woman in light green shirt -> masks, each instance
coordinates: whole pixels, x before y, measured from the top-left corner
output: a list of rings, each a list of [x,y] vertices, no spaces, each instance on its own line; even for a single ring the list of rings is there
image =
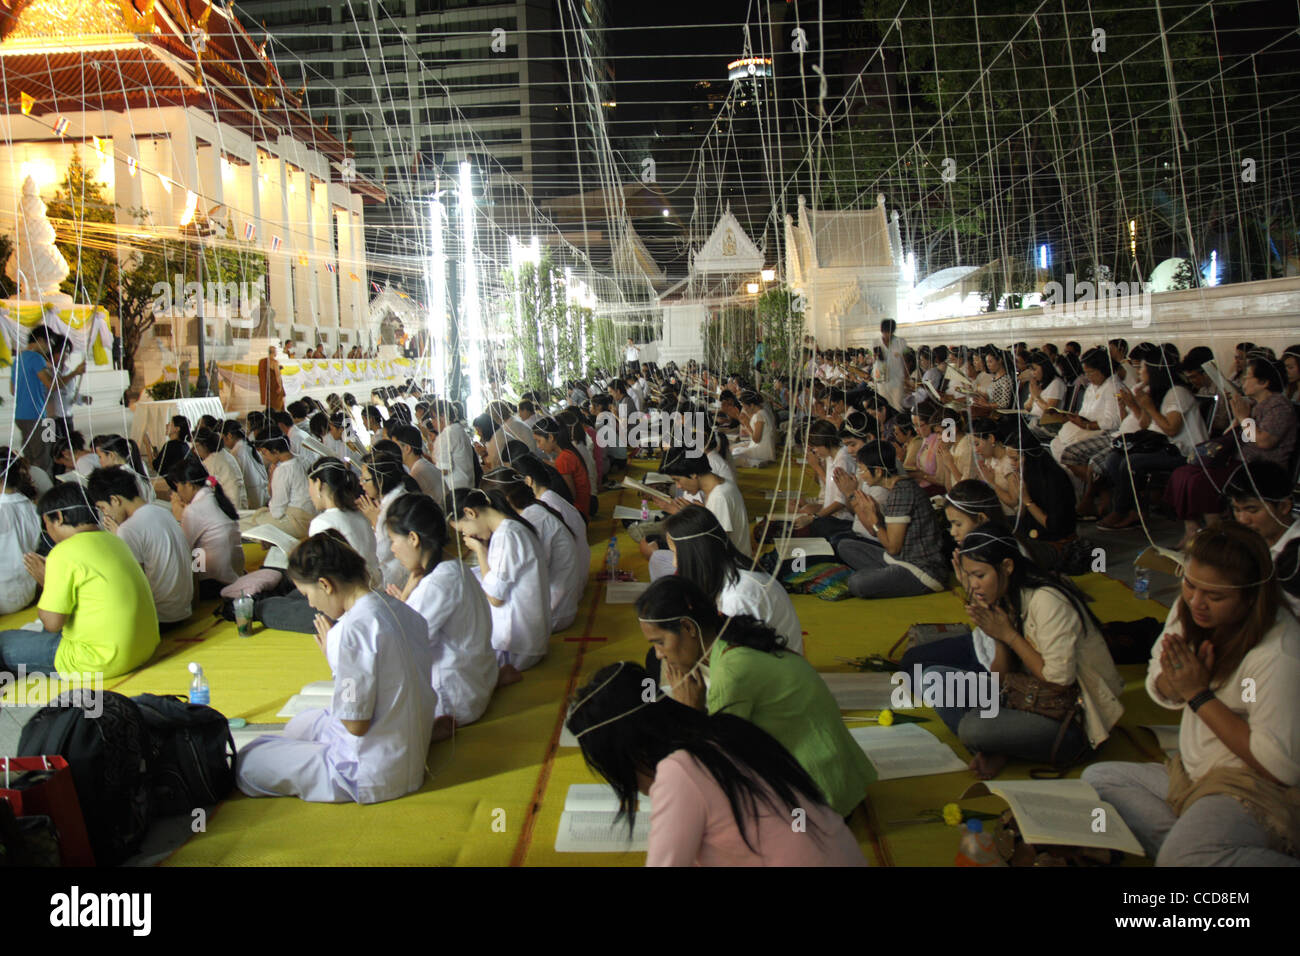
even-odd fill
[[[749,616],[722,617],[714,604],[696,585],[676,575],[657,580],[638,600],[637,608],[642,630],[661,663],[661,678],[673,699],[711,714],[724,712],[747,719],[770,734],[790,752],[822,790],[828,804],[843,816],[849,815],[865,795],[866,787],[877,778],[873,767],[848,732],[826,683],[803,656],[784,650],[784,640],[765,623]]]

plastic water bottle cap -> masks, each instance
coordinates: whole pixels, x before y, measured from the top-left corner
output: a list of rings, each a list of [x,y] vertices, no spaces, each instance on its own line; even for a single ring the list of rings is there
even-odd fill
[[[196,662],[191,662],[188,666],[188,670],[192,675],[198,676],[202,674],[202,668],[200,664]]]
[[[972,819],[966,822],[966,826],[969,832],[974,833],[983,833],[983,824],[981,820],[977,819]]]

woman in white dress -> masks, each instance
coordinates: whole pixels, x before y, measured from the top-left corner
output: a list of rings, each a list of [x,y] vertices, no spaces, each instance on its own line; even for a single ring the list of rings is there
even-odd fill
[[[3,479],[0,483],[0,614],[10,614],[28,606],[35,595],[36,581],[26,570],[24,555],[35,551],[39,543],[42,527],[34,502],[36,490],[32,483],[23,459],[6,448],[3,452]]]
[[[148,472],[135,442],[118,435],[109,435],[98,442],[98,454],[101,468],[117,466],[134,474],[141,489],[141,497],[147,502],[156,501],[156,492],[148,476]]]
[[[536,529],[548,570],[552,633],[560,631],[571,625],[576,617],[578,603],[585,585],[586,569],[578,567],[577,548],[574,534],[558,511],[537,500],[531,488],[520,473],[512,469],[504,468],[485,475],[481,487],[486,491],[499,491],[517,512]]]
[[[375,552],[384,588],[392,584],[403,585],[408,577],[407,571],[392,554],[390,540],[385,527],[387,511],[396,499],[407,492],[405,481],[406,474],[399,454],[373,451],[363,459],[361,485],[364,495],[358,502],[359,509],[371,525],[375,543]]]
[[[736,465],[744,467],[759,467],[776,460],[775,439],[776,427],[775,422],[761,395],[751,390],[745,390],[740,397],[742,416],[742,440],[737,442],[733,449],[733,459]]]
[[[558,513],[573,533],[576,550],[575,578],[579,583],[579,600],[589,578],[591,569],[591,548],[588,538],[588,521],[564,495],[569,492],[561,474],[535,456],[524,456],[516,464],[516,470],[521,474],[538,501],[547,504]]]
[[[802,628],[791,599],[779,582],[771,575],[751,570],[752,561],[736,549],[713,512],[701,506],[691,506],[669,517],[665,522],[668,544],[675,556],[677,574],[693,582],[716,601],[720,613],[729,616],[745,614],[756,617],[783,637],[789,650],[802,654]]]
[[[198,573],[199,582],[198,597],[203,600],[218,598],[222,587],[232,583],[245,572],[245,558],[242,546],[237,510],[214,475],[209,474],[202,464],[192,456],[177,463],[165,477],[172,492],[171,509],[179,524],[192,553],[202,552],[202,564]]]
[[[387,592],[419,612],[428,625],[428,638],[433,657],[431,681],[438,697],[433,740],[448,739],[456,728],[478,721],[487,707],[499,676],[499,665],[492,644],[492,609],[473,571],[447,551],[448,529],[442,510],[432,498],[418,493],[399,497],[388,511],[385,525],[394,555],[410,573],[404,586],[389,585]]]
[[[522,671],[534,666],[546,656],[551,628],[550,599],[550,580],[542,546],[535,528],[519,515],[500,492],[486,492],[476,489],[467,494],[461,504],[461,516],[453,524],[477,560],[477,573],[492,608],[493,642],[501,667],[498,687],[522,680]]]
[[[427,676],[433,671],[427,624],[418,613],[394,597],[371,591],[364,559],[350,548],[336,531],[328,531],[299,544],[290,557],[288,574],[318,613],[315,620],[317,642],[334,676],[334,694],[329,708],[307,710],[291,719],[280,736],[260,736],[239,752],[236,765],[237,785],[248,796],[297,796],[306,801],[376,803],[406,795],[422,787],[436,707],[436,694]]]

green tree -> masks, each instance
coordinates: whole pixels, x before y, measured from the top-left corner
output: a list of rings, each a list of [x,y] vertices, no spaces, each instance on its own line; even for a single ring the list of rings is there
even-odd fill
[[[60,287],[61,291],[73,297],[75,302],[105,304],[118,280],[116,254],[112,225],[116,222],[117,206],[106,195],[107,185],[96,179],[83,163],[79,150],[74,148],[65,176],[47,206],[47,214],[57,233],[56,245],[70,266],[69,274]]]
[[[990,279],[989,293],[1024,291],[1015,259],[1034,269],[1034,249],[1049,243],[1055,272],[1081,272],[1090,263],[1108,266],[1117,281],[1144,278],[1169,255],[1204,254],[1213,235],[1227,236],[1217,248],[1235,277],[1260,278],[1272,273],[1277,252],[1250,222],[1269,223],[1295,204],[1286,162],[1251,162],[1247,181],[1242,161],[1264,155],[1278,120],[1262,110],[1285,88],[1287,47],[1264,35],[1258,65],[1221,47],[1235,3],[1164,11],[1164,30],[1153,5],[1106,12],[1048,7],[1029,0],[980,0],[968,16],[898,16],[897,0],[863,0],[869,47],[880,44],[884,86],[836,137],[821,166],[822,203],[869,205],[878,192],[903,213],[905,241],[915,249],[922,276],[950,266],[1004,262],[1003,276]],[[1129,221],[1136,225],[1137,257],[1130,250]]]

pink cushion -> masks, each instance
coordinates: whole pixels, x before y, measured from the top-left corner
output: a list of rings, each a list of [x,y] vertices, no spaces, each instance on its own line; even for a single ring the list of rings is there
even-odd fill
[[[245,594],[256,596],[262,593],[273,589],[278,586],[283,576],[282,571],[264,568],[244,575],[222,589],[220,593],[222,598],[233,600]]]

